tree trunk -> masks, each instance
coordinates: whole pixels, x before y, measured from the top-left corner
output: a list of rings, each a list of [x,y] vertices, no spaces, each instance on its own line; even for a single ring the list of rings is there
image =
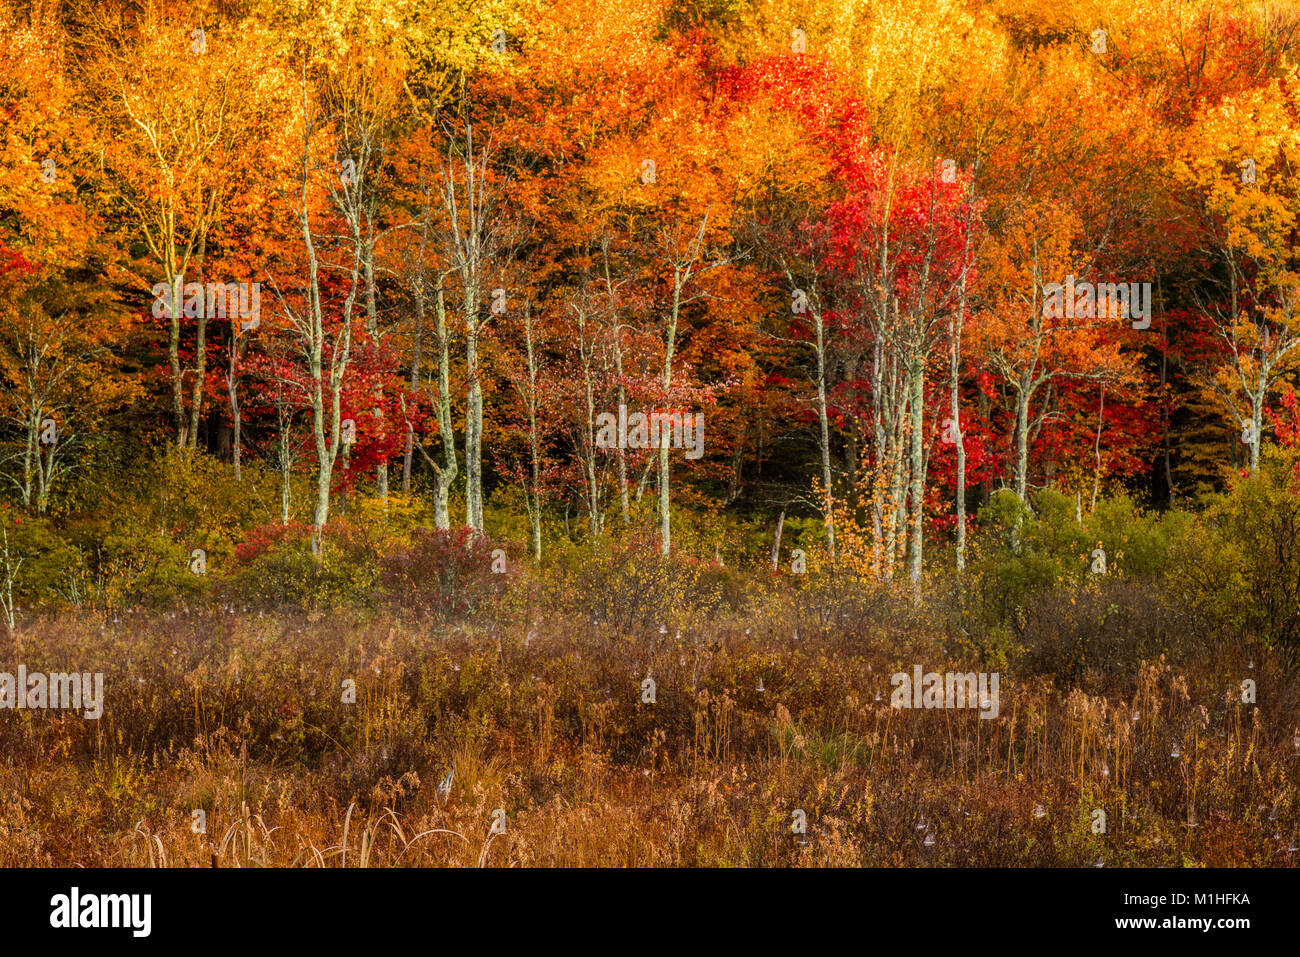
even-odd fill
[[[577,315],[578,323],[580,359],[583,372],[584,398],[584,419],[582,440],[579,444],[586,486],[589,530],[593,544],[600,536],[602,531],[600,492],[597,468],[597,453],[595,441],[595,397],[592,372],[592,358],[586,338],[586,315],[580,308]]]
[[[818,406],[822,468],[825,504],[825,529],[830,565],[834,566],[836,558],[831,462],[826,382],[826,351],[823,320],[819,307],[814,312],[816,343]]]
[[[378,343],[380,337],[377,322],[377,308],[374,263],[374,231],[373,218],[368,208],[365,213],[366,229],[362,258],[367,334],[372,343]],[[387,460],[381,460],[376,467],[376,483],[378,496],[382,502],[387,503],[389,470]],[[380,410],[381,423],[383,414],[381,405]]]
[[[442,276],[438,278],[435,302],[436,330],[439,352],[439,393],[436,406],[440,437],[443,443],[444,461],[442,466],[435,466],[435,525],[439,530],[450,529],[449,504],[449,492],[458,475],[458,467],[452,418],[452,405],[450,387],[450,339],[447,328]]]
[[[1091,496],[1090,513],[1095,513],[1102,469],[1101,444],[1104,421],[1104,404],[1105,388],[1103,384],[1100,389],[1098,419],[1094,448],[1095,464],[1094,483]]]
[[[415,325],[412,344],[412,359],[410,373],[410,389],[413,394],[419,387],[419,380],[421,372],[422,344],[424,318],[423,279],[417,281],[417,287],[415,293]],[[413,428],[408,421],[402,473],[402,492],[409,495],[411,488],[412,466],[414,439]]]
[[[478,364],[477,289],[466,289],[466,314],[467,336],[466,352],[469,393],[466,415],[466,458],[467,462],[466,523],[477,533],[483,533],[483,504],[481,446],[482,414],[482,393]]]
[[[908,369],[911,421],[911,460],[910,464],[911,480],[911,542],[909,552],[909,575],[914,601],[920,601],[924,529],[924,487],[925,473],[923,452],[924,434],[924,377],[925,371],[924,356],[913,360]]]
[[[956,567],[959,573],[965,570],[967,521],[966,506],[966,453],[960,419],[960,356],[965,294],[963,289],[957,318],[953,326],[952,359],[950,373],[950,405],[952,420],[952,432],[956,455]]]
[[[1024,503],[1027,499],[1027,473],[1029,424],[1028,420],[1029,404],[1029,394],[1028,385],[1023,379],[1016,391],[1016,444],[1017,454],[1014,478],[1016,496]]]
[[[196,449],[206,382],[206,333],[209,316],[207,314],[207,299],[200,285],[200,295],[201,305],[196,319],[195,378],[192,389],[188,445],[189,449]],[[206,269],[206,234],[201,238],[197,260],[196,281],[202,283]]]
[[[196,322],[196,354],[195,376],[191,397],[190,422],[188,433],[188,448],[196,449],[202,412],[206,379],[206,339],[207,317],[201,313]]]
[[[183,287],[183,275],[174,273],[175,265],[174,255],[169,253],[166,258],[167,280],[171,284],[169,309],[170,319],[168,350],[168,355],[172,384],[172,399],[177,448],[182,449],[187,447],[187,425],[184,407],[183,382],[179,354],[181,307],[181,291]]]
[[[670,554],[671,542],[670,511],[670,473],[669,444],[661,441],[658,449],[659,485],[658,503],[661,543],[661,553],[665,558]],[[679,313],[681,292],[684,282],[681,268],[675,269],[673,301],[665,338],[665,357],[663,379],[664,402],[669,404],[671,394],[672,364]]]
[[[236,358],[234,354],[234,344],[232,343],[231,367],[227,383],[232,415],[232,457],[235,481],[242,482],[242,410],[238,394],[238,383],[236,377]]]
[[[39,438],[41,419],[40,410],[38,406],[29,412],[28,416],[26,441],[23,470],[24,476],[21,491],[24,508],[30,510],[32,503],[33,482],[35,471],[33,464],[34,456],[39,458]]]
[[[630,512],[629,491],[626,462],[626,450],[620,445],[617,451],[617,459],[621,517],[623,525],[627,526],[630,521]],[[626,405],[626,391],[623,379],[623,360],[621,342],[621,331],[616,322],[614,332],[614,346],[616,369],[618,380],[617,400],[619,409]]]
[[[527,366],[528,372],[528,393],[526,400],[529,422],[529,438],[531,462],[531,506],[529,510],[535,560],[540,563],[542,556],[540,455],[540,439],[538,425],[537,367],[534,345],[530,306],[525,306],[524,318]]]
[[[1261,363],[1258,387],[1252,399],[1251,419],[1253,440],[1250,444],[1249,470],[1252,477],[1256,475],[1259,467],[1260,449],[1262,442],[1262,430],[1263,402],[1265,390],[1265,374]]]

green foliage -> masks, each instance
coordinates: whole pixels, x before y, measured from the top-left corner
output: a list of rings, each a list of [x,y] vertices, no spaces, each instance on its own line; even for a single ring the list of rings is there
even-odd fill
[[[1171,548],[1186,536],[1194,521],[1192,513],[1176,509],[1161,513],[1150,512],[1139,507],[1129,495],[1125,494],[1099,501],[1095,511],[1084,518],[1084,528],[1090,540],[1094,540],[1105,549],[1108,557],[1108,574],[1113,569],[1125,577],[1150,578],[1166,574],[1171,560]]]
[[[1032,510],[1008,490],[999,491],[978,515],[975,551],[978,574],[992,603],[1008,611],[1029,596],[1063,582],[1081,585],[1098,575],[1143,578],[1157,577],[1168,569],[1171,545],[1186,536],[1193,520],[1190,514],[1174,510],[1161,514],[1144,511],[1127,494],[1100,501],[1093,512],[1077,517],[1074,502],[1050,488],[1033,495]],[[1104,552],[1104,573],[1099,558],[1097,550]]]
[[[1297,480],[1300,451],[1265,448],[1257,475],[1239,481],[1230,491],[1210,497],[1206,511],[1179,544],[1172,578],[1174,587],[1196,607],[1223,623],[1232,634],[1258,638],[1293,655],[1300,651],[1300,484]]]
[[[315,610],[345,607],[371,607],[375,602],[378,576],[376,543],[364,528],[342,522],[327,525],[321,536],[321,553],[318,559],[312,552],[312,529],[309,525],[265,526],[253,529],[234,551],[230,572],[221,580],[219,592],[223,600],[263,608],[285,607],[301,610]]]
[[[50,521],[39,517],[22,515],[10,509],[5,509],[0,515],[0,587],[6,588],[12,585],[14,602],[42,605],[58,601],[66,585],[69,571],[76,566],[76,551],[61,538]]]
[[[578,562],[554,566],[554,573],[544,583],[551,592],[569,599],[580,594],[594,621],[614,634],[648,634],[662,626],[675,629],[690,621],[710,617],[727,604],[727,594],[737,595],[728,585],[730,572],[678,553],[665,560],[659,553],[658,544],[652,537],[644,536],[604,544],[593,561],[590,554]]]
[[[979,582],[989,601],[998,609],[999,617],[1004,617],[1028,595],[1050,587],[1065,573],[1061,561],[1063,527],[1049,522],[1042,527],[1028,507],[1009,491],[1003,490],[994,494],[989,504],[977,516],[978,534],[972,544]],[[1082,551],[1082,538],[1070,543],[1072,553]]]
[[[96,552],[95,575],[103,584],[101,594],[104,607],[115,609],[131,606],[159,607],[197,599],[205,590],[206,578],[190,571],[192,550],[157,528],[144,525],[134,516],[128,516],[105,534]]]

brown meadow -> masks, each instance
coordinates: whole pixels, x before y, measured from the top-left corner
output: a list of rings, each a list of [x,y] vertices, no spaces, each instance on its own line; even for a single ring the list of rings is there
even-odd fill
[[[660,625],[618,624],[520,581],[459,622],[394,607],[370,611],[262,612],[237,608],[112,614],[71,611],[24,622],[0,646],[1,669],[105,671],[108,703],[98,722],[70,712],[22,710],[0,713],[0,865],[7,866],[1112,866],[1293,866],[1296,861],[1297,682],[1272,655],[1185,636],[1179,654],[1144,656],[1131,670],[1083,661],[1077,672],[1058,664],[1084,646],[1159,638],[1161,631],[1195,627],[1156,594],[1120,581],[1093,597],[1040,595],[1027,618],[1049,623],[1051,648],[1030,622],[1003,665],[999,715],[983,721],[975,710],[894,710],[889,675],[921,663],[929,670],[981,670],[955,634],[941,594],[919,608],[877,586],[818,580],[800,589],[758,580],[739,610],[696,608]],[[1240,679],[1256,680],[1259,705],[1241,702]],[[807,815],[806,840],[791,833],[796,808]],[[641,681],[656,681],[655,702],[642,703]],[[356,681],[356,703],[342,701],[345,679]],[[495,810],[505,810],[505,833],[491,833]],[[1105,833],[1094,833],[1095,809],[1105,812]],[[194,810],[204,811],[207,833],[196,833]],[[444,799],[437,786],[449,771],[453,782]]]

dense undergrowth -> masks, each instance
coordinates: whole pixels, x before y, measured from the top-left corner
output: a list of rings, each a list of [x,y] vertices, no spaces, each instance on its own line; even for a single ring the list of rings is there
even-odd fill
[[[604,544],[556,546],[537,564],[517,544],[429,530],[417,509],[356,498],[313,558],[310,527],[254,522],[218,494],[170,512],[171,527],[144,513],[123,515],[98,542],[77,520],[5,517],[13,627],[0,627],[0,670],[104,672],[106,707],[97,721],[69,711],[11,710],[0,717],[0,865],[712,865],[1295,865],[1300,834],[1300,677],[1295,666],[1296,504],[1289,461],[1282,461],[1194,512],[1145,513],[1120,497],[1083,516],[1049,491],[1023,505],[1002,495],[981,513],[965,573],[947,572],[951,556],[935,553],[918,600],[902,582],[882,582],[813,560],[807,574],[736,558],[753,530],[694,523],[695,548],[662,560],[652,540],[610,534]],[[891,674],[924,671],[997,672],[1002,680],[996,718],[968,709],[892,709]],[[816,550],[811,522],[785,545]],[[187,564],[198,540],[208,556],[202,576]],[[1095,572],[1094,548],[1110,557],[1104,573]],[[806,835],[791,830],[798,810],[807,820]]]

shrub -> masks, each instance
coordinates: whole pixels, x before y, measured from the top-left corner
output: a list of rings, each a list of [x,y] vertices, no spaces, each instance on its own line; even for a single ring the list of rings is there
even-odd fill
[[[1231,633],[1256,638],[1293,656],[1300,652],[1300,484],[1295,475],[1300,451],[1268,448],[1263,451],[1257,475],[1238,481],[1228,492],[1210,498],[1207,509],[1178,546],[1171,576],[1175,587],[1189,601],[1223,623]]]
[[[991,621],[1008,622],[1032,595],[1044,593],[1060,584],[1097,584],[1101,582],[1098,550],[1104,552],[1104,573],[1108,578],[1149,579],[1162,575],[1169,566],[1172,546],[1187,536],[1194,522],[1190,514],[1175,510],[1160,514],[1143,511],[1127,494],[1103,499],[1091,513],[1080,516],[1075,513],[1075,503],[1055,490],[1047,489],[1034,494],[1032,510],[1008,490],[999,491],[978,515],[979,532],[973,541],[971,562],[976,591]]]
[[[130,493],[111,510],[116,517],[130,515],[140,524],[167,530],[179,541],[204,540],[210,548],[221,542],[228,546],[241,539],[245,529],[267,519],[273,514],[272,503],[278,505],[278,483],[275,475],[253,463],[247,466],[243,483],[234,483],[227,466],[216,457],[199,450],[180,451],[170,448],[164,456],[143,466],[130,480]]]
[[[494,550],[499,547],[467,527],[452,530],[418,529],[412,532],[409,544],[395,549],[380,559],[380,582],[386,596],[395,603],[443,621],[459,620],[471,615],[501,591],[510,566],[508,557],[504,566],[506,573],[493,572]]]
[[[103,583],[103,601],[107,607],[116,609],[131,605],[157,607],[197,599],[206,589],[207,578],[190,572],[191,549],[154,527],[143,526],[131,517],[107,533],[97,551],[95,566],[97,574]]]
[[[220,592],[223,600],[266,608],[281,606],[302,610],[332,609],[349,605],[361,607],[373,606],[376,594],[376,545],[362,529],[344,522],[334,522],[325,526],[321,534],[321,553],[319,558],[311,553],[313,526],[302,523],[257,526],[249,531],[234,549],[230,570],[222,581]]]
[[[597,554],[556,572],[552,602],[563,602],[613,634],[646,634],[664,627],[684,627],[693,619],[709,619],[727,605],[726,593],[740,600],[729,572],[677,553],[664,559],[656,535],[628,536],[622,540],[603,541]]]
[[[5,505],[0,513],[0,529],[3,533],[0,543],[0,588],[11,588],[14,602],[36,605],[57,603],[67,586],[69,573],[76,568],[77,551],[61,538],[49,521],[41,517],[25,515]]]
[[[1155,581],[1109,576],[1086,589],[1063,586],[1033,596],[1026,603],[1013,627],[1023,651],[1016,662],[1025,673],[1048,675],[1064,687],[1080,686],[1095,694],[1132,680],[1142,662],[1168,651],[1179,664],[1206,657],[1211,635],[1206,623]]]

